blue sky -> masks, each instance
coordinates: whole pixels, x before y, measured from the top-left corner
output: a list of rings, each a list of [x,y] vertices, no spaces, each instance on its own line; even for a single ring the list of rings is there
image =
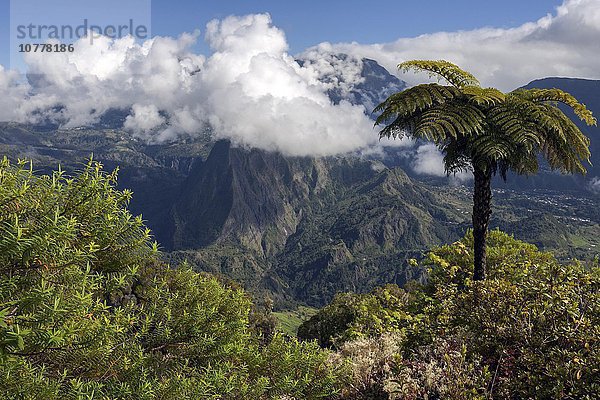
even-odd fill
[[[432,32],[466,30],[487,26],[506,28],[518,26],[525,22],[534,21],[555,10],[563,1],[551,0],[537,0],[533,1],[515,0],[492,1],[470,0],[407,1],[391,0],[381,0],[374,2],[363,0],[329,0],[279,1],[270,0],[234,1],[213,0],[203,1],[172,1],[154,0],[152,4],[152,27],[154,33],[174,35],[182,31],[189,31],[199,27],[203,28],[206,22],[214,18],[222,18],[232,14],[236,15],[267,12],[271,14],[274,24],[285,31],[293,54],[299,52],[307,47],[324,41],[339,42],[379,43],[392,41],[400,37],[410,37]]]
[[[300,1],[262,0],[199,0],[184,0],[178,1],[151,0],[152,35],[173,36],[199,28],[204,34],[204,27],[209,20],[228,16],[267,12],[271,14],[274,24],[284,30],[292,53],[297,53],[308,47],[324,41],[334,42],[349,42],[354,41],[365,44],[389,42],[401,37],[413,37],[421,34],[442,31],[470,30],[481,27],[509,28],[518,26],[526,22],[535,21],[548,13],[554,13],[555,9],[563,1],[553,0],[504,0],[500,2],[468,0],[418,1],[381,0],[375,3],[359,0],[308,0]],[[9,65],[10,0],[0,0],[0,64]],[[123,1],[120,8],[98,7],[101,1],[78,0],[78,5],[89,4],[91,18],[100,12],[109,19],[112,12],[116,19],[127,7],[127,1]],[[69,0],[44,0],[50,7],[43,11],[47,20],[61,20],[61,4],[67,4]],[[208,47],[201,41],[196,48],[200,51],[208,54]],[[52,16],[52,5],[56,5],[56,16]],[[30,0],[14,0],[21,2]]]

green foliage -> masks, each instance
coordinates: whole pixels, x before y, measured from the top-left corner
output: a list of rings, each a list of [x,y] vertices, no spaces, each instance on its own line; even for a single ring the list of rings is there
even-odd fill
[[[316,343],[305,343],[299,342],[295,339],[286,339],[280,335],[276,335],[271,343],[263,351],[258,371],[263,377],[269,377],[267,388],[262,398],[269,399],[291,398],[312,400],[316,399],[331,398],[339,392],[342,387],[339,383],[347,383],[347,366],[345,362],[333,363],[329,361],[329,354],[322,351]]]
[[[307,344],[271,335],[266,341],[257,324],[251,325],[251,301],[243,291],[234,285],[226,286],[211,276],[194,272],[184,265],[175,270],[165,266],[157,260],[157,245],[150,242],[150,234],[140,217],[132,217],[126,207],[131,193],[115,190],[116,173],[106,174],[98,163],[91,161],[77,175],[70,177],[59,171],[50,176],[36,176],[24,161],[15,166],[4,160],[0,165],[0,335],[0,388],[5,399],[154,399],[205,398],[238,399],[302,398],[311,399],[334,398],[345,380],[345,364],[329,365],[328,355],[315,344]]]
[[[112,310],[107,299],[116,288],[130,285],[139,267],[153,259],[157,249],[149,241],[149,232],[143,225],[141,218],[134,218],[124,209],[131,193],[114,191],[116,173],[104,175],[99,164],[90,162],[78,177],[71,178],[58,171],[51,176],[35,177],[31,165],[21,162],[13,168],[5,158],[0,165],[0,202],[2,206],[0,217],[0,357],[5,381],[2,386],[26,393],[32,387],[11,378],[11,371],[25,380],[39,381],[36,387],[47,386],[63,393],[92,390],[99,378],[111,379],[116,370],[127,372],[129,359],[135,357],[136,346],[128,346],[126,332],[134,320],[127,306]]]
[[[475,283],[466,278],[472,265],[472,256],[469,250],[472,240],[470,233],[464,240],[451,246],[444,246],[431,253],[426,260],[432,271],[431,283],[428,289],[436,306],[429,312],[435,317],[434,334],[462,331],[472,352],[482,355],[495,374],[492,390],[500,397],[516,394],[520,397],[565,398],[591,398],[600,391],[598,380],[600,372],[600,269],[596,266],[586,267],[578,263],[564,265],[557,262],[551,254],[539,252],[535,247],[518,241],[498,231],[492,231],[488,256],[490,268],[488,281]]]
[[[413,60],[404,62],[398,65],[398,69],[405,72],[410,70],[419,71],[424,71],[428,73],[430,77],[442,78],[456,88],[461,89],[466,87],[479,86],[479,81],[471,74],[461,69],[454,64],[443,60],[436,61],[424,60]]]
[[[346,339],[345,343],[337,342],[342,358],[352,360],[354,367],[354,382],[379,382],[376,386],[391,398],[494,398],[501,399],[524,398],[593,399],[600,390],[600,269],[597,264],[586,266],[577,263],[561,264],[549,253],[539,252],[535,246],[521,242],[499,231],[491,231],[488,250],[489,275],[486,281],[472,281],[473,257],[471,232],[461,241],[435,249],[426,256],[421,265],[429,269],[429,282],[423,286],[415,284],[408,288],[403,301],[366,309],[355,295],[342,295],[318,313],[318,318],[305,325],[331,328],[321,331],[325,337]],[[384,330],[396,332],[394,342],[382,337],[377,329],[373,330],[371,321],[376,321],[386,314],[400,316]],[[359,341],[350,340],[357,330],[366,333]],[[393,350],[372,351],[383,346]],[[361,312],[362,326],[357,322]]]
[[[321,346],[336,347],[347,341],[361,337],[378,335],[399,329],[403,325],[407,323],[410,317],[407,313],[408,294],[397,286],[391,284],[380,288],[376,288],[373,292],[366,294],[344,293],[336,295],[332,302],[300,326],[298,330],[298,337],[307,340],[316,339]]]
[[[591,112],[573,96],[559,89],[519,89],[505,94],[494,88],[481,88],[476,78],[452,63],[445,61],[412,60],[398,65],[400,70],[426,71],[430,76],[446,80],[450,85],[422,84],[392,95],[377,107],[374,112],[380,113],[375,125],[385,125],[379,135],[383,137],[401,137],[407,135],[415,138],[429,140],[437,144],[443,151],[446,171],[450,173],[472,167],[500,173],[504,179],[509,169],[521,174],[530,174],[538,171],[537,155],[542,153],[551,167],[565,173],[585,173],[584,161],[590,161],[589,140],[569,118],[558,107],[558,102],[572,109],[578,117],[588,125],[595,125],[596,121]]]

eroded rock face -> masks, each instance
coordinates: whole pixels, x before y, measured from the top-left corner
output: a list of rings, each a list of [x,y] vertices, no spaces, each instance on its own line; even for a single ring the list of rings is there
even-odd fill
[[[235,148],[224,140],[216,143],[205,162],[197,163],[184,183],[172,210],[173,232],[171,245],[176,254],[191,261],[200,269],[232,276],[257,290],[271,293],[279,303],[299,299],[318,306],[341,290],[368,290],[375,285],[387,282],[403,283],[406,279],[406,257],[410,254],[417,254],[432,243],[441,243],[458,238],[467,220],[456,215],[434,192],[413,181],[401,169],[387,169],[376,162],[350,157],[309,158],[305,157],[286,157],[276,153]]]
[[[352,184],[374,176],[375,172],[370,166],[372,162],[355,159],[335,158],[285,157],[280,154],[253,149],[249,150],[232,147],[228,141],[218,141],[205,162],[196,164],[183,186],[179,199],[173,208],[174,230],[172,248],[178,250],[200,248],[215,243],[237,243],[266,257],[273,256],[282,250],[289,236],[296,232],[296,228],[304,216],[313,214],[335,202],[337,196]]]

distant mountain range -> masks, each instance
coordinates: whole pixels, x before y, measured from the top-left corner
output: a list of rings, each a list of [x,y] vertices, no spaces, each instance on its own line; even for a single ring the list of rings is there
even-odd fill
[[[390,148],[383,160],[352,157],[289,157],[263,151],[234,148],[226,141],[214,141],[209,130],[191,140],[152,146],[136,140],[121,129],[124,111],[113,110],[98,126],[66,130],[0,122],[0,154],[33,159],[40,172],[48,171],[60,163],[68,170],[76,169],[92,153],[109,168],[120,167],[120,186],[133,189],[132,212],[143,215],[165,251],[165,256],[175,264],[186,260],[197,268],[237,279],[256,294],[268,294],[283,308],[303,303],[315,306],[325,305],[337,291],[350,290],[360,292],[386,282],[402,284],[410,279],[419,279],[423,272],[409,266],[406,259],[418,256],[433,245],[454,241],[464,234],[470,222],[470,186],[451,186],[446,179],[421,177],[411,171],[409,160],[397,152],[407,151]],[[591,177],[600,176],[600,142],[598,128],[582,128],[591,138],[594,167],[590,168],[590,178],[561,177],[548,171],[531,178],[510,178],[508,184],[496,183],[494,225],[525,239],[557,251],[562,256],[592,257],[600,246],[600,214],[597,197],[591,191]],[[348,90],[329,92],[332,102],[345,100],[371,108],[392,93],[407,86],[372,60],[364,59],[362,66],[362,81]],[[559,78],[549,78],[530,83],[532,87],[559,87],[572,93],[600,115],[600,82]]]

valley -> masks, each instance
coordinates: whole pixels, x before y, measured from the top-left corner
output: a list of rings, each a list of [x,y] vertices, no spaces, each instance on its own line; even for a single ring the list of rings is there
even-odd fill
[[[118,129],[84,129],[37,132],[25,126],[5,123],[0,130],[3,152],[13,158],[30,158],[42,173],[60,165],[68,171],[77,170],[91,154],[109,170],[119,166],[119,187],[133,190],[134,195],[130,206],[134,214],[141,214],[160,244],[166,259],[176,266],[185,260],[195,268],[239,281],[258,298],[272,298],[277,309],[292,309],[301,304],[317,307],[327,303],[339,291],[366,292],[383,283],[403,284],[412,279],[421,280],[424,272],[411,267],[406,260],[419,257],[432,246],[457,241],[470,226],[472,193],[469,182],[462,184],[417,176],[408,169],[357,156],[317,158],[284,156],[259,150],[235,148],[229,142],[212,140],[209,133],[188,143],[149,145],[134,139]],[[495,182],[492,226],[553,252],[561,259],[592,259],[598,254],[600,231],[597,197],[590,193],[545,189],[519,190],[501,182]]]
[[[133,190],[130,208],[134,214],[141,214],[161,247],[165,259],[174,265],[186,262],[198,269],[239,281],[259,299],[272,298],[276,309],[292,309],[302,304],[317,308],[327,303],[340,291],[367,292],[384,283],[405,284],[408,280],[423,280],[423,271],[411,267],[407,260],[420,257],[433,246],[457,241],[471,225],[472,182],[420,174],[415,167],[414,148],[385,146],[379,154],[354,154],[326,157],[295,157],[234,145],[218,138],[208,125],[195,136],[162,143],[148,142],[122,129],[127,110],[110,110],[93,126],[62,130],[56,125],[26,125],[9,122],[0,123],[0,152],[12,159],[30,158],[41,174],[60,166],[67,171],[77,171],[90,156],[103,163],[107,171],[119,167],[119,188]],[[508,176],[507,183],[496,177],[493,184],[494,211],[490,225],[553,252],[561,260],[573,259],[591,260],[598,256],[600,245],[600,227],[599,194],[592,185],[600,160],[598,128],[581,127],[592,140],[592,165],[588,177],[560,176],[542,164],[540,174],[532,177]],[[328,93],[333,104],[345,101],[371,108],[393,92],[404,89],[407,85],[372,60],[363,59],[359,83],[345,84]],[[600,106],[598,81],[549,78],[530,83],[536,87],[562,87],[578,96],[591,107]],[[328,75],[320,77],[324,82],[340,82],[340,77]],[[340,54],[331,62],[346,63],[351,61]]]

